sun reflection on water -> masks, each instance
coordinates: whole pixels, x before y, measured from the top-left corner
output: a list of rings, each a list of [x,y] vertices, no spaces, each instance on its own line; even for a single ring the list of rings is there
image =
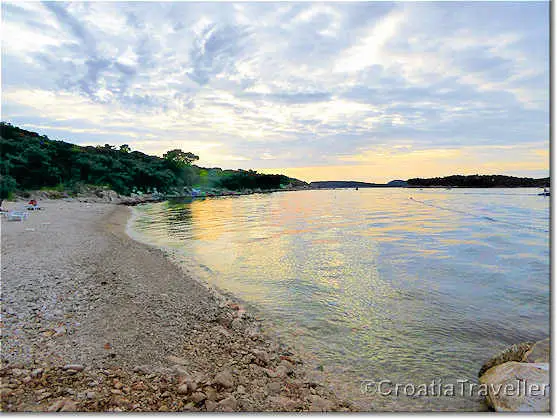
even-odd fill
[[[365,407],[377,409],[463,408],[475,410],[482,408],[478,400],[377,400],[359,394],[359,380],[372,378],[419,382],[437,378],[474,380],[483,361],[498,350],[517,342],[545,337],[549,330],[549,233],[549,203],[528,190],[515,190],[523,195],[519,201],[508,190],[466,191],[391,189],[352,190],[305,191],[155,204],[141,207],[135,228],[150,243],[179,250],[200,276],[222,290],[235,294],[274,325],[275,330],[302,351],[310,354],[338,386]],[[521,223],[526,228],[514,228],[506,222]]]

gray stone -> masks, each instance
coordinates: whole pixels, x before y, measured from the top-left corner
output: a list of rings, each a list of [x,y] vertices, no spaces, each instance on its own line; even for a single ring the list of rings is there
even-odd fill
[[[548,363],[525,363],[511,361],[496,366],[486,371],[480,378],[479,382],[487,387],[487,394],[486,401],[495,411],[510,412],[549,412],[550,406],[550,379]]]
[[[263,350],[253,350],[253,354],[255,355],[257,363],[259,363],[261,365],[267,365],[269,362],[270,361],[269,356],[267,352]]]
[[[269,392],[269,394],[274,395],[276,395],[280,393],[281,391],[281,383],[279,382],[272,382],[268,384],[267,388]]]
[[[525,353],[524,358],[524,362],[535,363],[550,363],[550,338],[545,339],[537,342]]]
[[[231,326],[231,328],[234,330],[239,331],[243,329],[243,323],[241,319],[240,318],[236,318],[232,321]]]
[[[214,383],[220,386],[225,388],[229,388],[233,386],[234,384],[234,380],[232,375],[230,371],[224,370],[217,374],[215,378]]]
[[[286,372],[286,374],[290,374],[294,371],[294,367],[292,363],[286,360],[282,360],[279,365],[280,366],[284,368]]]
[[[279,365],[276,369],[276,373],[278,377],[285,378],[288,374],[288,368],[282,365]]]
[[[494,357],[485,362],[478,373],[478,377],[480,377],[489,369],[507,362],[511,361],[522,362],[525,354],[532,346],[534,344],[531,342],[524,342],[519,344],[515,344],[507,348]]]
[[[64,370],[78,371],[83,371],[84,367],[83,365],[77,364],[68,364],[63,367]]]
[[[229,396],[228,398],[224,399],[218,403],[218,408],[220,411],[231,412],[236,410],[238,406],[238,403],[234,396]]]
[[[196,404],[201,402],[207,399],[207,397],[205,393],[201,392],[193,392],[191,396],[191,400]]]
[[[312,395],[311,397],[310,395],[311,404],[309,410],[312,412],[324,412],[331,411],[333,406],[331,402],[321,397],[316,395]]]
[[[167,360],[173,364],[176,364],[185,366],[189,363],[183,358],[179,357],[171,355],[167,357]]]
[[[213,401],[209,400],[207,400],[206,399],[205,404],[206,411],[211,412],[215,411],[216,407],[217,407],[217,403]]]
[[[277,410],[284,411],[298,411],[301,407],[301,403],[299,402],[284,396],[272,396],[268,398],[276,407]]]
[[[188,385],[185,383],[181,383],[177,388],[177,393],[183,395],[188,394]]]
[[[206,386],[204,389],[205,394],[207,395],[207,399],[210,401],[216,401],[218,396],[216,391],[213,387],[209,386]]]
[[[56,401],[47,408],[47,411],[50,412],[56,412],[60,411],[63,407],[65,403],[65,399],[61,399]]]

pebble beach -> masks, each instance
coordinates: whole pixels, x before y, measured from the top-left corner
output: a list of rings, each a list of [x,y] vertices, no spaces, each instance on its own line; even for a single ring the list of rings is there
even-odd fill
[[[122,204],[68,200],[41,200],[41,211],[30,211],[26,221],[8,221],[4,216],[1,223],[2,269],[2,338],[1,399],[3,411],[350,411],[350,404],[338,399],[318,371],[313,370],[284,342],[279,341],[236,301],[218,294],[187,274],[160,250],[135,241],[126,234],[126,226],[131,210]],[[10,202],[6,206],[10,209],[23,204]]]

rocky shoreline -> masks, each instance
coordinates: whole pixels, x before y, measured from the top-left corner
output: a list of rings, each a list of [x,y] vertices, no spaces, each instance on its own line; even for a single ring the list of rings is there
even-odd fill
[[[185,274],[158,250],[132,240],[124,232],[130,209],[115,204],[54,200],[40,202],[44,210],[33,212],[25,222],[2,222],[2,312],[3,332],[2,336],[1,401],[3,411],[344,411],[351,410],[350,404],[338,399],[316,371],[311,370],[296,353],[261,329],[261,325],[236,302],[219,296]]]
[[[478,374],[480,383],[487,388],[486,402],[494,410],[500,412],[550,412],[551,405],[550,388],[550,355],[551,347],[550,337],[537,342],[525,342],[513,345],[489,360],[483,365]]]

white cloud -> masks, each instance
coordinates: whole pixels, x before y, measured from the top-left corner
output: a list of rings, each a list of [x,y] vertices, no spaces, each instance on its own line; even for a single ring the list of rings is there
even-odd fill
[[[386,64],[388,57],[384,52],[385,44],[396,35],[407,16],[405,12],[397,9],[381,19],[372,29],[359,40],[357,44],[351,47],[338,58],[334,70],[337,72],[358,72],[374,64]]]
[[[101,143],[112,141],[111,135],[156,153],[170,145],[167,136],[182,139],[211,162],[237,161],[249,168],[252,161],[272,160],[287,166],[305,158],[320,164],[340,161],[374,145],[387,144],[397,150],[444,149],[448,144],[463,143],[469,145],[528,144],[533,141],[548,141],[548,57],[544,49],[548,44],[547,12],[541,5],[472,3],[456,10],[454,4],[428,3],[113,3],[3,3],[3,112],[5,119],[47,127],[92,138],[96,127]]]

